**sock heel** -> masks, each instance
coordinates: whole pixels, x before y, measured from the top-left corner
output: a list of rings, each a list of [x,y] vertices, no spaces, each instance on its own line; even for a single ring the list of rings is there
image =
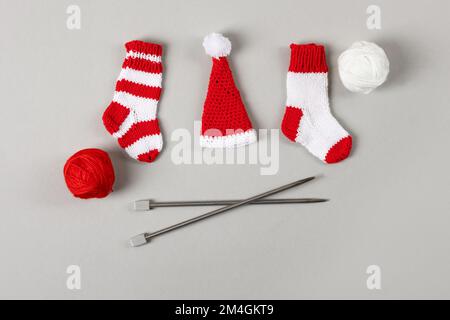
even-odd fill
[[[118,131],[121,125],[129,114],[130,110],[114,102],[112,102],[105,111],[102,118],[105,127],[110,134],[112,134]]]
[[[303,113],[301,109],[293,107],[287,106],[285,110],[284,116],[282,122],[281,129],[284,135],[290,140],[294,142],[295,142],[298,132],[298,130]]]

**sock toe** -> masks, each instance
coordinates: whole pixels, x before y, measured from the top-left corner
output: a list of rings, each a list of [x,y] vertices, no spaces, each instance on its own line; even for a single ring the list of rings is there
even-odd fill
[[[352,138],[351,136],[347,136],[336,143],[328,152],[325,159],[325,162],[330,164],[339,162],[347,158],[351,151],[352,147]]]
[[[143,154],[139,155],[138,158],[139,161],[144,162],[150,163],[154,161],[157,157],[159,155],[159,151],[155,149]]]

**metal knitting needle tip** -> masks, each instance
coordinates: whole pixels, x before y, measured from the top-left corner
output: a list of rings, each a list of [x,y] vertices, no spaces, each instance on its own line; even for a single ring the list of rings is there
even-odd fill
[[[257,200],[273,195],[292,188],[301,185],[314,179],[314,177],[308,177],[310,178],[301,179],[277,188],[241,201],[237,203],[224,207],[208,212],[204,214],[181,222],[152,233],[143,233],[134,237],[130,238],[130,246],[135,247],[141,246],[149,242],[151,238],[167,233],[186,226],[194,223],[225,212],[229,211],[238,207],[243,206]]]
[[[148,234],[144,233],[143,234],[137,235],[133,237],[129,240],[131,247],[136,247],[141,246],[147,243],[147,238]]]

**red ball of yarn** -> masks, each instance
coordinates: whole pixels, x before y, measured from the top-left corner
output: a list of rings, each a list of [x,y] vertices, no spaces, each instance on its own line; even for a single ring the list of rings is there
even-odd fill
[[[67,186],[71,193],[76,197],[84,199],[95,198],[104,198],[111,192],[115,179],[114,169],[109,155],[105,151],[98,149],[85,149],[76,153],[68,159],[64,167],[64,175]]]

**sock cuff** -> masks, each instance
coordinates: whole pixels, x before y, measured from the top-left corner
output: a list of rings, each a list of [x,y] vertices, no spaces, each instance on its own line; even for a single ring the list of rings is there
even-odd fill
[[[148,55],[162,56],[162,46],[158,44],[154,43],[151,43],[138,40],[132,40],[134,41],[127,42],[125,45],[126,51],[128,52],[132,51],[138,53],[142,53]]]
[[[290,45],[291,51],[291,57],[289,69],[290,72],[309,73],[324,73],[328,72],[328,67],[326,61],[325,49],[323,45],[312,44],[294,44],[294,43]]]

